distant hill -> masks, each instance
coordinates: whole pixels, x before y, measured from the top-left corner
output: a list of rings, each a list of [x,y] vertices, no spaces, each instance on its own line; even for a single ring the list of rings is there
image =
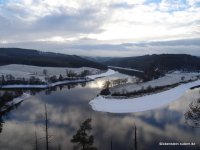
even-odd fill
[[[84,58],[88,60],[89,60],[100,63],[104,63],[104,62],[109,60],[113,58],[114,57],[92,57],[86,56],[82,56],[82,58]]]
[[[26,49],[16,48],[0,48],[0,65],[17,64],[32,65],[37,66],[56,67],[72,67],[76,68],[81,67],[90,67],[104,70],[107,69],[107,66],[90,60],[85,59],[81,57],[74,55],[69,55],[57,53],[47,52],[43,52],[35,50]]]
[[[118,58],[114,58],[104,62],[104,64],[114,66],[124,67],[129,68],[141,70],[148,72],[150,70],[160,70],[166,72],[164,71],[177,70],[185,70],[189,71],[200,70],[200,59],[199,57],[183,54],[163,54],[157,55],[153,54],[155,55],[147,55],[135,57]]]

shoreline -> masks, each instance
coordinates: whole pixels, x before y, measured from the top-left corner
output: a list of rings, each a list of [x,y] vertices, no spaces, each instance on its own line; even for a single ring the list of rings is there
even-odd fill
[[[8,108],[3,108],[0,112],[4,112],[5,111],[14,105],[18,104],[27,99],[30,97],[31,97],[31,95],[27,93],[23,93],[22,95],[13,99],[11,99],[13,100],[6,103],[7,107]]]
[[[55,87],[60,85],[64,85],[76,83],[81,83],[85,82],[94,81],[91,79],[87,79],[85,80],[73,80],[75,81],[71,80],[70,81],[68,80],[55,82],[55,83],[40,85],[32,85],[28,84],[30,85],[26,84],[28,85],[23,84],[7,85],[0,86],[0,89],[45,89]]]
[[[131,92],[128,92],[124,94],[118,93],[113,92],[112,94],[107,96],[101,95],[99,96],[104,96],[104,97],[109,99],[110,98],[120,99],[121,98],[125,99],[134,98],[145,96],[151,95],[167,91],[168,90],[175,88],[183,84],[185,84],[197,81],[198,80],[193,80],[191,81],[179,82],[168,85],[160,86],[152,87],[149,89],[140,90]],[[190,88],[191,90],[197,88],[199,88],[200,86],[200,85],[196,85],[198,86],[194,86]]]
[[[93,81],[98,78],[99,78],[111,75],[115,73],[116,73],[116,71],[109,69],[104,73],[103,73],[95,75],[86,76],[86,78],[85,79],[71,80],[60,81],[48,84],[34,85],[26,84],[28,85],[22,84],[8,85],[4,85],[0,86],[0,89],[45,89],[55,87],[60,85],[64,85],[78,83],[83,83]]]

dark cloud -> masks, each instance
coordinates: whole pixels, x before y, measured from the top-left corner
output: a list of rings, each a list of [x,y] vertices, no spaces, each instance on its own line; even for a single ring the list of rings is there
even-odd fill
[[[66,33],[91,33],[100,32],[101,30],[100,28],[102,24],[104,17],[98,15],[98,10],[94,9],[83,9],[85,10],[81,10],[74,14],[66,13],[65,12],[61,13],[48,15],[43,17],[38,20],[32,25],[33,29],[37,30],[38,31],[53,32],[59,33],[59,34],[63,32]]]

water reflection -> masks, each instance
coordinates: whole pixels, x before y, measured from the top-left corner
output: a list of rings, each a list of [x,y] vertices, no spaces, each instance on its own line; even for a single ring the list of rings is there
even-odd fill
[[[52,92],[56,92],[57,90],[61,91],[66,88],[69,90],[73,88],[77,88],[76,87],[81,85],[81,87],[85,87],[86,85],[86,83],[72,83],[74,84],[60,85],[53,87],[51,87],[47,89],[27,89],[29,90],[25,89],[23,91],[27,92],[27,91],[32,95],[36,95],[36,94],[41,92],[45,92],[46,95],[51,95]]]
[[[22,92],[20,91],[9,92],[5,91],[6,92],[1,92],[0,95],[0,133],[2,132],[4,120],[5,117],[8,116],[9,112],[10,112],[15,109],[20,105],[22,101],[20,102],[15,103],[14,104],[13,99],[22,95]]]
[[[37,137],[44,137],[43,126],[44,122],[39,119],[44,112],[44,104],[47,104],[49,120],[49,132],[54,136],[54,140],[51,144],[51,149],[58,149],[58,147],[63,150],[68,149],[73,149],[73,145],[70,141],[73,136],[80,127],[81,122],[84,122],[85,118],[91,118],[92,120],[91,124],[93,128],[92,131],[94,138],[94,144],[98,149],[103,150],[111,149],[111,140],[112,142],[112,150],[128,150],[134,147],[133,129],[134,123],[137,125],[137,149],[140,150],[142,149],[147,150],[151,149],[155,150],[166,149],[199,149],[199,144],[200,132],[199,128],[192,128],[186,124],[184,115],[187,110],[189,103],[198,97],[200,97],[199,90],[187,91],[179,100],[175,101],[167,106],[154,110],[143,112],[123,114],[113,114],[93,111],[87,103],[96,96],[100,92],[100,88],[91,88],[91,84],[95,82],[91,82],[82,87],[82,85],[78,85],[74,88],[68,89],[67,85],[61,88],[63,89],[58,88],[46,96],[46,91],[42,91],[38,92],[28,100],[24,101],[19,108],[12,111],[9,115],[9,119],[4,120],[5,124],[1,134],[0,135],[0,149],[6,149],[10,150],[15,149],[25,150],[29,149],[33,149],[35,141],[35,130],[37,130]],[[197,146],[181,146],[177,147],[169,146],[159,146],[159,142],[195,142]],[[9,145],[7,144],[9,140]]]
[[[78,150],[78,149],[83,150],[97,150],[97,149],[94,145],[93,147],[94,139],[93,135],[90,134],[90,132],[92,129],[91,123],[92,119],[90,118],[86,119],[80,126],[80,127],[77,131],[75,135],[74,134],[71,140],[72,143],[76,144],[73,148],[73,149]]]

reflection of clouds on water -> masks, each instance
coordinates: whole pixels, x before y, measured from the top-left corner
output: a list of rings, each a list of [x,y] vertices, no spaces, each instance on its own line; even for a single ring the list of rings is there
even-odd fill
[[[161,141],[167,142],[168,141],[172,142],[176,141],[185,142],[199,142],[196,140],[200,138],[200,131],[187,126],[184,121],[184,113],[189,103],[193,98],[198,97],[199,93],[198,90],[191,91],[183,95],[181,99],[173,102],[167,106],[150,111],[124,114],[112,114],[92,111],[88,104],[89,100],[93,98],[98,93],[99,89],[90,89],[88,84],[83,88],[80,86],[70,90],[64,89],[61,91],[52,92],[51,95],[47,95],[43,92],[39,93],[28,100],[23,102],[17,110],[13,111],[10,119],[6,121],[3,131],[0,135],[0,149],[19,149],[24,150],[33,148],[34,142],[34,133],[36,127],[37,131],[38,137],[44,137],[43,125],[44,121],[42,117],[44,114],[44,104],[47,103],[48,113],[50,121],[49,127],[50,134],[55,135],[55,139],[50,145],[50,147],[56,147],[60,144],[62,149],[72,149],[72,145],[70,142],[71,137],[75,134],[81,123],[88,117],[92,117],[92,123],[95,146],[102,149],[110,149],[110,141],[112,137],[114,149],[130,149],[131,135],[134,122],[137,126],[138,142],[138,148],[148,149],[150,145],[154,149],[159,149],[158,144]],[[8,145],[8,140],[11,143]]]
[[[102,88],[104,83],[104,80],[96,80],[96,81],[89,83],[87,86],[91,88]]]
[[[132,128],[134,122],[138,128],[138,134],[139,144],[144,143],[148,145],[154,144],[155,140],[164,139],[162,140],[171,139],[173,142],[178,137],[179,140],[185,142],[189,139],[193,139],[195,134],[193,132],[189,132],[176,126],[180,122],[176,122],[172,124],[167,124],[163,125],[163,128],[159,128],[153,124],[150,124],[146,121],[134,114],[121,116],[102,113],[98,113],[94,112],[92,116],[93,121],[92,122],[93,130],[95,138],[96,145],[101,145],[102,143],[107,141],[109,147],[109,137],[112,137],[115,144],[122,142],[129,142],[124,140],[129,138],[130,132]],[[74,106],[68,107],[64,112],[62,107],[58,108],[52,105],[48,105],[48,113],[50,117],[50,132],[55,135],[56,139],[52,146],[55,145],[60,144],[64,147],[68,147],[70,149],[71,145],[70,143],[70,139],[82,121],[91,114],[88,112],[84,112],[80,109],[76,109]],[[30,145],[34,140],[34,133],[35,125],[31,123],[23,122],[19,121],[14,122],[8,120],[6,128],[1,136],[8,139],[3,141],[1,139],[1,145],[5,144],[6,145],[7,140],[11,140],[10,146],[14,147],[17,142],[20,148],[21,143],[25,143],[25,148],[30,147]],[[43,103],[38,104],[38,102],[36,102],[34,107],[38,112],[44,113]],[[159,115],[157,114],[161,112],[156,112],[152,111],[150,115],[145,119],[150,119]],[[39,123],[37,130],[41,131],[40,133],[40,137],[43,136],[41,129],[42,124]],[[163,111],[157,119],[159,119],[162,115],[168,121],[167,115],[165,116]],[[16,135],[18,138],[13,139],[13,135]],[[145,115],[146,113],[142,114]]]
[[[33,140],[33,136],[29,136],[32,134],[32,130],[34,129],[34,126],[31,124],[25,122],[24,121],[22,125],[20,122],[12,121],[7,121],[5,125],[6,126],[1,134],[0,147],[2,149],[20,149],[24,150],[28,149],[32,149]]]
[[[200,89],[195,89],[193,90],[189,90],[184,93],[185,94],[180,97],[180,98],[169,105],[169,109],[171,110],[175,110],[185,112],[185,111],[190,103],[192,101],[196,99],[200,98]],[[184,103],[182,102],[180,101],[184,101]]]
[[[87,87],[92,88],[100,88],[101,89],[102,88],[104,83],[109,80],[109,81],[114,80],[127,78],[128,80],[128,82],[132,82],[132,79],[133,77],[119,73],[115,73],[114,75],[105,77],[103,78],[96,79],[94,82],[89,82],[87,85]]]

